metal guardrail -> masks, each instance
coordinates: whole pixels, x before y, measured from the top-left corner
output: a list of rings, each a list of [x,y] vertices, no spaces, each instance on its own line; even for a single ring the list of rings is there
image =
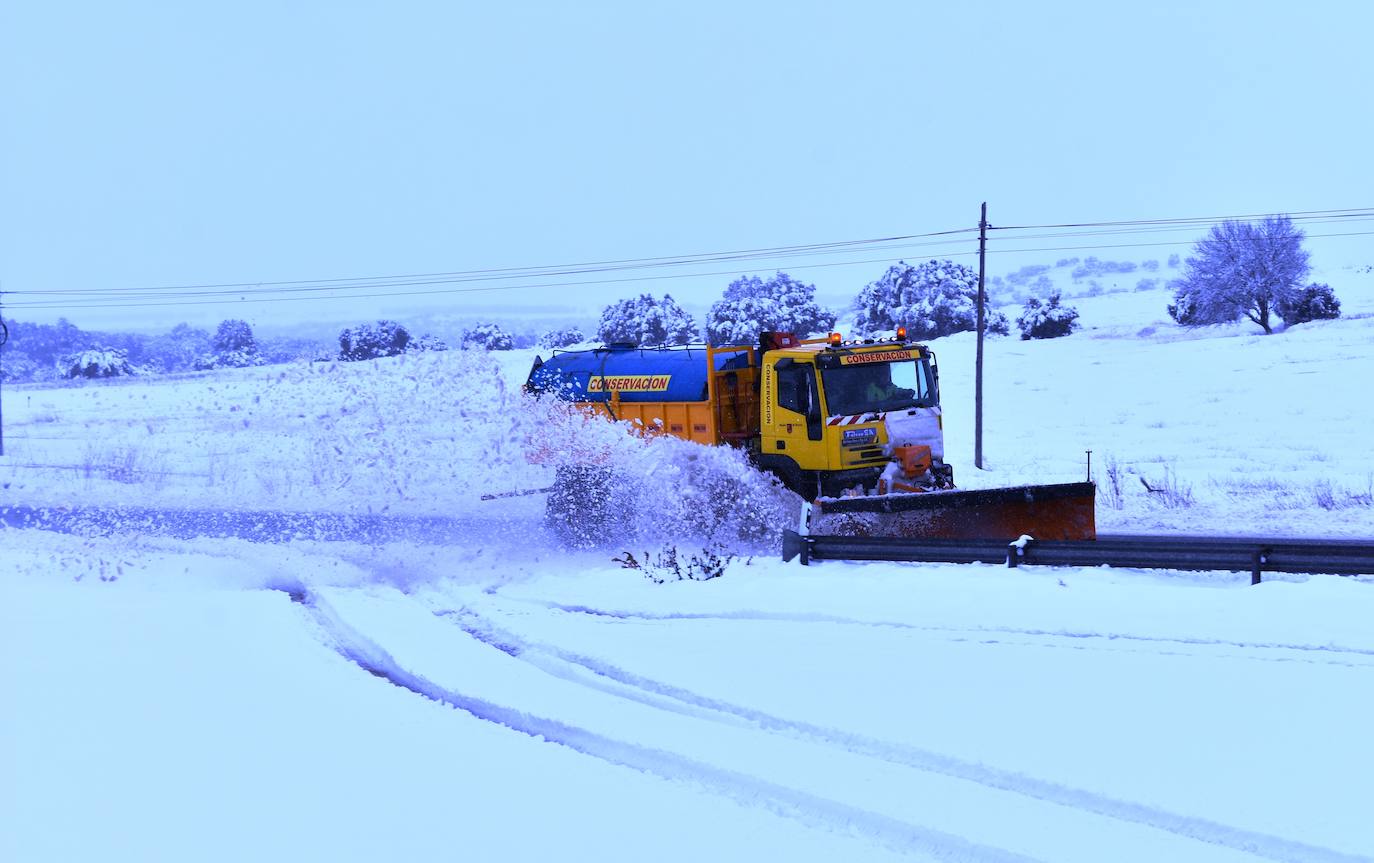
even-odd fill
[[[1260,583],[1263,572],[1349,575],[1374,574],[1374,541],[1205,536],[1099,535],[1096,540],[1070,541],[1029,541],[1012,543],[1001,540],[962,540],[832,536],[804,536],[789,530],[783,536],[783,557],[786,562],[799,557],[805,566],[814,560],[872,560],[909,562],[1004,563],[1011,567],[1034,565],[1063,566],[1101,566],[1187,570],[1250,572],[1252,585]]]

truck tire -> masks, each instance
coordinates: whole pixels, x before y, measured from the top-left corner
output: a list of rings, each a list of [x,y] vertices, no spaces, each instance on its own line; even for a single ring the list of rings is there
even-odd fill
[[[785,487],[808,501],[813,500],[816,495],[814,472],[802,470],[794,460],[785,456],[762,455],[758,457],[758,468],[774,475]]]

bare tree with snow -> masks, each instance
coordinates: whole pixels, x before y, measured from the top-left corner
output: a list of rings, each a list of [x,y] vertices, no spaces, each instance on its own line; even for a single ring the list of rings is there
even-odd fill
[[[1310,269],[1308,254],[1302,244],[1304,233],[1293,225],[1288,216],[1267,217],[1259,222],[1226,221],[1212,227],[1209,235],[1197,244],[1185,263],[1183,275],[1171,283],[1175,293],[1168,312],[1178,323],[1190,326],[1231,322],[1243,316],[1260,326],[1267,335],[1272,333],[1273,319],[1280,309],[1293,304]]]

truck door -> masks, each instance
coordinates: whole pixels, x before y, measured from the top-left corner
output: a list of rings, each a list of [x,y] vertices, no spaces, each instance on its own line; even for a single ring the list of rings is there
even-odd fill
[[[778,361],[776,368],[776,391],[772,432],[775,442],[767,449],[770,454],[789,456],[803,470],[823,470],[827,468],[824,440],[824,425],[815,367],[810,364],[783,359]]]

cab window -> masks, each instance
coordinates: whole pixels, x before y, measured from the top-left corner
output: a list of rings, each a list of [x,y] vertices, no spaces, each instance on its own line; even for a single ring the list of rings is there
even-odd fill
[[[840,366],[824,370],[824,386],[830,415],[850,415],[934,405],[933,392],[928,375],[928,366],[923,362],[893,362],[864,365]]]
[[[778,383],[778,406],[805,415],[811,412],[812,407],[816,402],[814,369],[809,365],[797,364],[784,369],[779,369],[777,373]]]

